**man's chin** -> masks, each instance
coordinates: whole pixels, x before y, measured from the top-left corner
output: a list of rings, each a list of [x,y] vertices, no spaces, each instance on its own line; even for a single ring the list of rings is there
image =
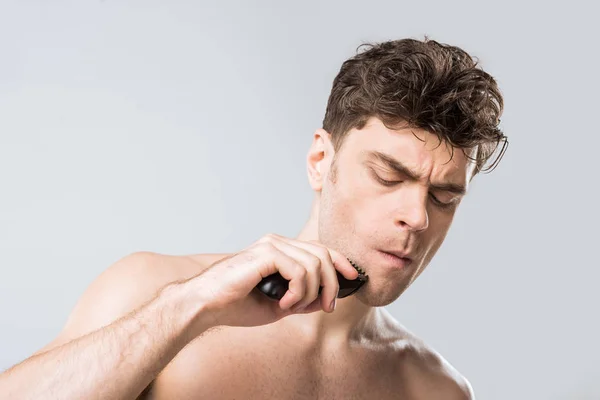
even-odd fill
[[[387,290],[375,290],[375,287],[367,288],[368,282],[364,287],[357,291],[354,295],[360,302],[368,306],[373,307],[383,307],[388,305],[392,303],[399,298],[406,288],[399,290],[390,291],[388,287]]]

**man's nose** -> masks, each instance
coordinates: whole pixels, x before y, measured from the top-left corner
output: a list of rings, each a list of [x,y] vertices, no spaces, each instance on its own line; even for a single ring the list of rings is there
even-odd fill
[[[427,191],[415,187],[405,189],[400,197],[396,213],[396,224],[400,226],[403,229],[414,231],[422,231],[427,229],[429,222],[428,218],[427,205],[428,195]]]

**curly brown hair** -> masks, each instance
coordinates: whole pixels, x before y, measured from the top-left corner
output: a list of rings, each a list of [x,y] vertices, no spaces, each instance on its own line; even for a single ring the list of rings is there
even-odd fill
[[[480,68],[475,60],[461,48],[437,42],[426,37],[423,41],[412,39],[393,40],[375,44],[365,43],[358,46],[356,55],[344,62],[334,80],[323,123],[323,129],[331,134],[334,147],[338,151],[346,134],[353,128],[362,129],[370,117],[377,117],[390,129],[398,128],[402,123],[434,133],[439,139],[462,151],[468,157],[475,162],[475,173],[493,170],[502,157],[508,144],[507,138],[498,126],[503,109],[503,98],[494,78]],[[483,168],[496,152],[497,155],[489,167]],[[474,158],[470,150],[476,150]]]

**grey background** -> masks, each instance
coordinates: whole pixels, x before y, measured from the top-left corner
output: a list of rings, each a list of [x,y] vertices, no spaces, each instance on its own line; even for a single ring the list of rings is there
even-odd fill
[[[566,5],[544,3],[420,2],[206,2],[108,1],[1,1],[0,19],[0,371],[25,358],[56,336],[84,288],[106,267],[129,252],[145,250],[174,254],[235,251],[271,231],[294,237],[307,217],[312,194],[305,173],[305,156],[314,130],[320,126],[331,83],[341,64],[363,42],[427,35],[470,51],[499,82],[507,103],[502,125],[512,144],[496,171],[477,177],[441,250],[428,269],[389,310],[410,329],[419,334],[471,380],[478,399],[600,399],[598,290],[599,266],[597,255],[598,224],[597,165],[598,140],[597,12],[573,0]]]

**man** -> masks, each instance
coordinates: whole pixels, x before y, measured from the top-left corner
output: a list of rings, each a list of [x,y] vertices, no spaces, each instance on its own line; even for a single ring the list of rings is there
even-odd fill
[[[33,356],[0,375],[0,399],[256,399],[474,399],[471,385],[445,359],[397,322],[382,307],[396,300],[424,270],[442,243],[469,183],[503,144],[493,167],[500,158],[507,142],[498,125],[504,102],[494,79],[478,67],[465,51],[429,40],[406,39],[371,45],[344,63],[333,84],[322,128],[316,130],[307,158],[308,179],[315,192],[311,215],[297,239],[270,234],[236,253],[174,256],[145,252],[128,255],[107,269],[84,293],[59,336]],[[335,300],[339,289],[336,271],[351,280],[358,276],[349,259],[365,270],[370,280],[353,295]],[[289,281],[289,289],[280,301],[272,300],[255,288],[263,278],[278,272]]]

